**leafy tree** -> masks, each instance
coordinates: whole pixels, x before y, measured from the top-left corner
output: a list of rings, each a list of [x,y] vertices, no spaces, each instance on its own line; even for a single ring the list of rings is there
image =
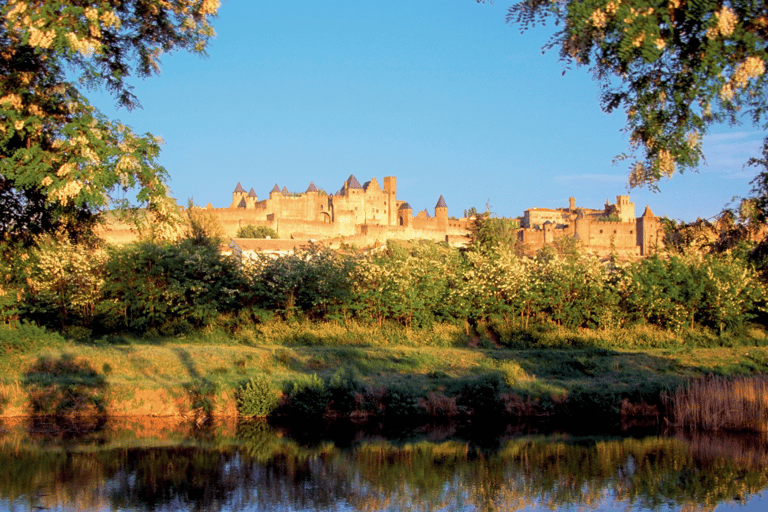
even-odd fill
[[[257,226],[250,224],[245,226],[241,226],[236,233],[236,238],[266,238],[268,237],[274,239],[278,238],[278,233],[273,229],[267,226]]]
[[[476,207],[472,207],[464,210],[463,214],[464,218],[470,218],[474,216],[477,216],[479,213]]]
[[[194,205],[194,202],[190,199],[187,206],[185,219],[183,219],[184,227],[183,237],[195,245],[218,247],[224,241],[223,230],[219,222],[211,215],[209,211]]]
[[[19,259],[24,261],[15,262],[20,276],[24,278],[19,284],[19,290],[21,297],[20,309],[24,316],[52,326],[74,325],[78,324],[89,325],[95,316],[104,280],[104,268],[106,261],[106,255],[103,249],[94,248],[84,244],[71,244],[67,240],[57,241],[49,237],[44,237],[37,246],[26,252],[22,252]]]
[[[138,135],[119,122],[108,119],[88,102],[78,87],[104,88],[115,96],[118,105],[130,109],[140,106],[127,80],[133,75],[143,78],[158,74],[161,55],[179,48],[202,54],[213,30],[209,22],[218,9],[219,0],[103,0],[99,2],[80,0],[8,0],[0,4],[0,239],[23,237],[30,243],[34,235],[63,228],[71,234],[89,226],[85,221],[92,220],[99,210],[126,205],[126,200],[116,200],[116,191],[135,191],[138,202],[161,220],[171,218],[177,213],[167,195],[167,172],[157,162],[161,140],[149,134]]]
[[[144,242],[109,248],[102,288],[102,300],[97,306],[108,328],[122,328],[145,333],[152,329],[158,329],[161,334],[172,333],[173,329],[211,325],[223,313],[231,313],[251,304],[251,300],[246,279],[233,259],[222,255],[215,246],[195,244],[193,240],[183,240],[174,244]]]
[[[751,183],[753,187],[751,191],[752,197],[752,215],[756,220],[762,224],[768,223],[768,139],[766,139],[762,149],[762,153],[760,157],[754,157],[749,160],[748,165],[754,167],[761,169]]]
[[[482,250],[494,250],[500,245],[510,247],[514,247],[517,241],[517,230],[520,225],[519,219],[514,218],[498,217],[493,216],[487,211],[483,214],[477,215],[470,228],[470,236],[472,245],[475,249]]]
[[[359,259],[352,272],[354,287],[350,303],[352,308],[359,317],[375,320],[381,325],[387,319],[396,321],[407,327],[429,327],[437,316],[448,316],[454,307],[448,300],[451,282],[456,280],[456,270],[460,265],[457,252],[431,242],[421,242],[405,243],[390,241],[385,252],[372,254]]]
[[[586,0],[580,1],[522,0],[509,8],[507,22],[519,24],[524,30],[550,19],[561,27],[546,47],[557,48],[564,63],[589,66],[601,87],[601,106],[606,113],[622,108],[627,114],[626,130],[630,135],[630,153],[619,158],[631,158],[629,181],[632,186],[645,185],[655,187],[661,178],[697,166],[702,155],[701,140],[712,124],[721,122],[736,123],[746,111],[755,125],[764,129],[766,125],[766,46],[768,35],[768,5],[760,0]]]
[[[350,276],[354,263],[350,257],[329,249],[314,246],[281,257],[259,254],[249,261],[247,271],[252,278],[252,289],[255,301],[264,308],[276,310],[288,318],[299,312],[314,318],[338,314],[346,303],[351,292],[352,284]]]

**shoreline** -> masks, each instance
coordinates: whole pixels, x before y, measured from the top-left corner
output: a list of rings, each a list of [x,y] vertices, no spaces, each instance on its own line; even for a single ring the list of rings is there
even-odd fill
[[[678,424],[662,397],[689,383],[718,374],[726,380],[750,376],[763,379],[767,373],[759,364],[768,361],[768,347],[738,347],[628,350],[595,348],[547,349],[519,349],[469,347],[244,345],[170,339],[151,343],[135,341],[118,345],[93,345],[70,343],[26,353],[0,357],[0,419],[60,417],[165,418],[197,425],[219,418],[237,419],[247,415],[238,410],[238,392],[247,380],[260,377],[266,381],[273,404],[269,410],[279,421],[301,419],[309,424],[340,419],[356,421],[401,420],[454,420],[465,423],[497,418],[509,422],[592,419],[608,423]],[[749,429],[768,430],[768,422],[763,426],[752,423]]]

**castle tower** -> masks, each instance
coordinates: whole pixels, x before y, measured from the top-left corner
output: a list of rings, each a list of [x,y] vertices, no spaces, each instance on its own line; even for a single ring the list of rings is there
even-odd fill
[[[574,238],[581,240],[583,244],[588,245],[590,242],[591,232],[591,223],[582,210],[577,214],[575,219],[573,223],[574,225]]]
[[[575,197],[569,197],[569,212],[573,213],[576,209],[576,202]]]
[[[258,196],[256,195],[255,190],[251,188],[246,198],[246,203],[248,208],[255,208],[255,205],[258,200]]]
[[[659,236],[659,232],[660,224],[658,219],[653,213],[649,206],[647,206],[642,216],[636,220],[637,224],[636,228],[638,245],[641,245],[641,256],[648,256],[654,253],[661,243]]]
[[[411,206],[406,202],[399,206],[398,213],[398,225],[402,227],[411,227],[413,216],[413,211]]]
[[[271,190],[269,194],[270,199],[274,199],[278,196],[282,195],[279,187],[277,182]]]
[[[364,191],[359,182],[353,174],[351,174],[348,179],[344,183],[343,187],[344,195],[349,196],[352,192],[356,193]]]
[[[320,216],[329,215],[320,196],[320,191],[312,180],[302,198],[305,211],[305,219],[309,221],[313,221],[323,218]],[[330,216],[328,216],[326,220],[330,221]]]
[[[446,203],[442,195],[441,195],[435,207],[435,216],[437,220],[437,226],[440,231],[447,231],[448,225],[448,208]]]
[[[387,225],[394,226],[398,225],[398,214],[396,194],[397,194],[397,182],[396,177],[392,176],[384,177],[383,184],[384,182],[384,191],[387,197],[385,206],[386,212]]]
[[[233,193],[233,199],[230,208],[235,208],[239,207],[240,202],[245,199],[247,194],[245,190],[242,186],[240,182],[238,182],[236,187]]]
[[[542,227],[543,228],[544,242],[546,244],[550,244],[554,242],[554,228],[556,225],[551,220],[547,220]]]
[[[616,207],[619,216],[622,222],[629,222],[635,220],[635,204],[629,201],[629,196],[625,195],[618,195],[616,198]]]

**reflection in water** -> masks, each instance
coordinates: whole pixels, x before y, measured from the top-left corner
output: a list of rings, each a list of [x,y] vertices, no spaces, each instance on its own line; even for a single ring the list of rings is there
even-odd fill
[[[457,437],[448,438],[438,430],[401,429],[387,440],[380,433],[339,427],[328,432],[345,434],[342,441],[330,441],[337,436],[294,436],[261,422],[219,423],[204,431],[154,420],[128,425],[109,420],[104,424],[56,424],[40,422],[0,426],[0,509],[31,510],[50,508],[89,510],[334,510],[383,511],[397,510],[462,511],[533,510],[617,506],[624,508],[655,510],[713,510],[718,504],[742,501],[763,491],[768,484],[768,444],[763,437],[710,437],[677,435],[636,438],[595,438],[558,435],[502,435],[492,443]],[[454,427],[442,427],[442,432],[462,434]]]

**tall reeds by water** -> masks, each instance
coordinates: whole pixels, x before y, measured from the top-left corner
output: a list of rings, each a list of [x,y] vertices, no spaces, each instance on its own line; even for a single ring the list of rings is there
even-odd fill
[[[672,394],[665,396],[666,405],[677,425],[696,430],[768,431],[768,375],[734,378],[712,377],[690,382]]]

